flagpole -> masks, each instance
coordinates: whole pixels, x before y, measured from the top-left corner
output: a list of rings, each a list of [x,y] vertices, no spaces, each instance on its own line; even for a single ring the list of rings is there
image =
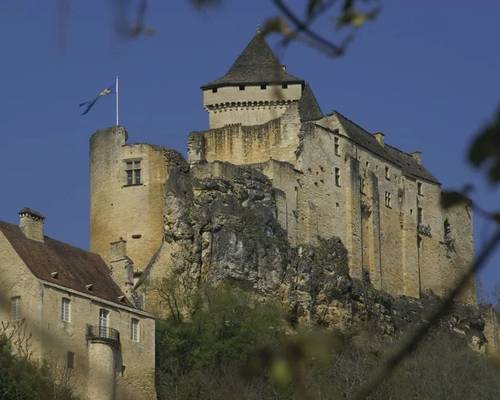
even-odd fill
[[[115,88],[116,96],[115,95],[116,103],[116,126],[120,125],[119,124],[119,83],[118,76],[116,76],[115,84]]]

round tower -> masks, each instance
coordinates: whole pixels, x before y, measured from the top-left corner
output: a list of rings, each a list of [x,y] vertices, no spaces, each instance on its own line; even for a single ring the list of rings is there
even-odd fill
[[[136,270],[142,271],[158,249],[163,239],[163,216],[166,170],[164,151],[162,147],[142,143],[132,144],[127,143],[127,131],[122,127],[119,126],[97,131],[90,139],[90,251],[100,254],[107,263],[111,261],[111,243],[119,241],[127,241],[127,255],[133,261]]]
[[[203,104],[209,115],[209,128],[219,128],[231,124],[254,125],[259,125],[279,117],[284,114],[288,106],[300,100],[306,82],[288,73],[285,68],[278,60],[260,32],[257,33],[224,76],[201,87],[203,94]]]

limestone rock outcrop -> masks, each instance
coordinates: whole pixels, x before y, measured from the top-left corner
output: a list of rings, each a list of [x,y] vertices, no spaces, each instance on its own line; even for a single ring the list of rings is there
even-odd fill
[[[164,239],[162,245],[145,270],[141,285],[147,298],[146,305],[158,307],[152,311],[161,314],[169,310],[154,296],[155,290],[150,290],[166,279],[177,281],[185,295],[205,284],[213,285],[228,283],[250,290],[261,298],[280,299],[289,310],[290,318],[298,323],[315,323],[325,326],[348,329],[363,323],[373,323],[381,335],[393,336],[404,331],[407,327],[423,321],[426,312],[440,300],[431,294],[418,299],[401,296],[395,297],[374,289],[368,280],[360,281],[349,276],[347,251],[339,238],[318,239],[318,244],[293,247],[289,244],[286,233],[277,221],[275,192],[269,179],[255,168],[238,166],[221,162],[196,164],[190,167],[181,156],[172,151],[170,157],[164,215]],[[449,317],[442,321],[441,327],[466,337],[479,348],[484,342],[483,330],[484,322],[475,306],[457,305]]]

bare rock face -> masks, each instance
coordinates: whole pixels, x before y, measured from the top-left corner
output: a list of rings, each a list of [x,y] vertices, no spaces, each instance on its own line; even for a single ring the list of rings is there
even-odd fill
[[[166,277],[175,279],[187,294],[204,284],[216,285],[222,283],[229,283],[252,291],[263,298],[280,299],[288,307],[291,319],[299,323],[313,323],[336,328],[353,328],[366,321],[374,324],[381,335],[395,335],[425,318],[425,312],[440,300],[432,296],[421,299],[395,297],[373,289],[369,284],[354,280],[348,275],[347,251],[339,238],[321,239],[317,246],[303,246],[292,248],[276,217],[276,205],[272,185],[267,177],[255,169],[224,163],[201,163],[190,167],[181,157],[170,167],[165,197],[164,242],[146,270],[145,288],[150,288]],[[441,327],[466,337],[478,345],[484,343],[483,329],[484,323],[477,308],[457,305],[450,317],[442,322]]]

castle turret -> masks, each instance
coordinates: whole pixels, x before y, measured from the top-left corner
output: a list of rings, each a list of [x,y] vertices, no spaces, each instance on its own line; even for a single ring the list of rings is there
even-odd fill
[[[162,242],[163,234],[163,212],[166,175],[165,165],[164,148],[146,144],[127,144],[127,131],[121,126],[97,131],[90,140],[90,251],[100,254],[108,264],[114,259],[109,243],[123,240],[127,242],[127,255],[133,262],[136,269],[140,271],[145,267]]]
[[[203,104],[209,115],[209,128],[218,128],[231,124],[254,125],[262,124],[279,117],[283,115],[290,104],[297,103],[301,99],[305,85],[305,81],[288,73],[285,68],[278,60],[260,32],[258,32],[223,77],[202,86],[203,96]]]

